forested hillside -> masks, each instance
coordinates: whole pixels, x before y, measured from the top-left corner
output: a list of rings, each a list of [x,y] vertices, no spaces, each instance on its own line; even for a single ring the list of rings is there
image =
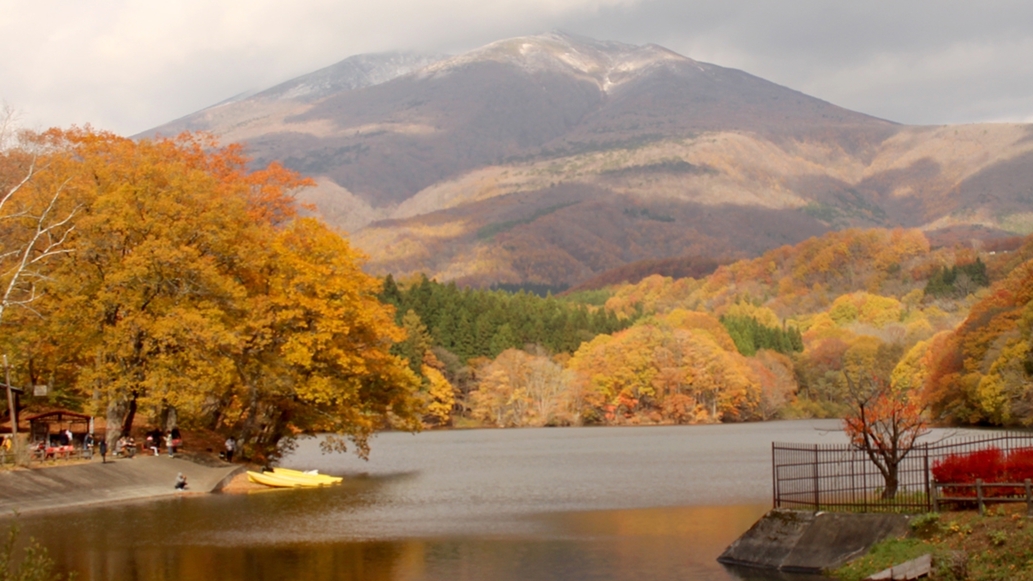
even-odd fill
[[[423,332],[426,358],[453,387],[449,417],[437,416],[435,423],[510,425],[689,423],[813,416],[838,417],[847,411],[849,384],[874,375],[923,401],[935,418],[946,421],[1010,423],[1033,420],[1024,403],[1033,364],[1029,358],[1028,270],[1021,266],[1033,243],[1013,252],[984,252],[967,245],[933,248],[918,230],[852,230],[839,231],[767,252],[758,258],[728,264],[702,279],[650,276],[635,284],[571,294],[569,301],[587,300],[602,307],[569,306],[555,299],[458,289],[454,284],[440,285],[422,278],[400,287],[388,278],[384,298],[399,307],[399,319],[412,335],[413,323],[435,319]],[[451,334],[456,321],[481,321],[480,341],[458,343]],[[992,341],[965,339],[974,333],[992,335]],[[984,370],[959,382],[960,374]]]
[[[48,384],[49,395],[31,405],[67,405],[105,416],[112,436],[130,428],[137,416],[162,426],[181,425],[237,435],[249,456],[267,457],[294,434],[317,430],[345,435],[364,453],[368,436],[382,427],[702,423],[810,416],[839,417],[849,404],[851,386],[863,381],[882,381],[944,422],[1032,424],[1033,238],[985,249],[979,242],[933,247],[921,230],[845,229],[720,266],[688,258],[687,267],[715,271],[699,278],[652,275],[633,283],[578,290],[559,297],[446,285],[424,277],[377,279],[361,272],[362,256],[341,236],[317,220],[299,217],[292,193],[308,181],[278,165],[252,172],[237,147],[223,147],[203,136],[133,141],[84,129],[33,134],[2,154],[4,253],[0,346],[12,354],[12,372],[18,384]]]

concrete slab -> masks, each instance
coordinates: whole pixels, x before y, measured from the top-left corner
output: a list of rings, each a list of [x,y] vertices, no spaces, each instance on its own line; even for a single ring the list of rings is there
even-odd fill
[[[899,514],[875,513],[866,514],[822,512],[816,516],[813,523],[798,541],[792,551],[781,564],[780,569],[784,571],[813,572],[837,568],[852,559],[860,556],[867,552],[871,546],[884,539],[894,536],[902,536],[908,532],[907,516]]]
[[[886,538],[905,534],[908,529],[908,516],[896,514],[863,514],[798,511],[773,509],[724,551],[717,561],[727,564],[799,573],[816,573],[835,568],[864,553],[874,544]]]
[[[730,545],[718,559],[721,563],[756,567],[779,568],[796,546],[799,540],[814,522],[815,516],[813,512],[778,509],[773,509],[757,522],[745,533]]]
[[[95,504],[171,496],[183,493],[174,489],[174,484],[178,473],[183,473],[188,481],[188,493],[203,493],[218,490],[236,474],[244,470],[245,466],[222,463],[207,466],[183,459],[164,456],[138,456],[132,459],[110,460],[103,464],[99,458],[87,463],[0,472],[0,516],[8,516],[13,510],[21,513],[72,508]]]

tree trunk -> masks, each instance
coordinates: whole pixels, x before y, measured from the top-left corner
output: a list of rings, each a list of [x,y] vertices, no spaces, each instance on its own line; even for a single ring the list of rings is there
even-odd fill
[[[135,392],[129,399],[126,412],[121,425],[121,435],[129,435],[131,431],[137,409],[137,398]]]
[[[160,417],[160,424],[163,432],[167,432],[178,426],[178,419],[177,412],[174,406],[163,405]]]
[[[887,470],[884,476],[886,486],[881,496],[882,499],[886,500],[890,500],[894,499],[899,487],[898,467],[894,464],[887,465]]]
[[[114,450],[114,443],[123,435],[123,423],[128,405],[125,399],[113,399],[107,407],[106,420],[107,427],[105,437],[109,449]]]

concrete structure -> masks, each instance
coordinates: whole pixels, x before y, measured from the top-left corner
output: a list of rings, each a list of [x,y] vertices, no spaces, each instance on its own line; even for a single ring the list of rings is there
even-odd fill
[[[927,554],[920,557],[892,567],[867,577],[865,581],[910,581],[929,576],[932,571],[932,554]]]
[[[897,514],[866,514],[817,512],[773,509],[724,551],[717,561],[725,564],[776,570],[795,573],[816,573],[835,568],[865,553],[874,544],[886,538],[905,534],[908,530],[908,516]]]
[[[182,472],[188,479],[188,493],[212,492],[221,488],[236,474],[244,470],[245,466],[214,462],[209,467],[187,460],[162,456],[138,456],[133,459],[117,459],[102,463],[99,457],[90,462],[25,470],[0,471],[0,516],[9,516],[13,510],[21,513],[72,508],[95,504],[164,497],[184,494],[173,489],[177,474]]]

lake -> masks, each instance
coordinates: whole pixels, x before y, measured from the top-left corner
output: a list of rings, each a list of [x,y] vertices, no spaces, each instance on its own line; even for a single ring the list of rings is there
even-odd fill
[[[771,442],[845,443],[838,421],[815,420],[697,426],[564,428],[436,431],[417,434],[385,433],[374,438],[368,463],[346,454],[322,455],[315,439],[303,440],[283,465],[350,476],[342,486],[321,489],[271,490],[248,494],[218,494],[107,506],[20,517],[23,533],[42,541],[63,571],[78,571],[82,580],[388,580],[392,581],[497,580],[739,580],[714,559],[771,506]]]

